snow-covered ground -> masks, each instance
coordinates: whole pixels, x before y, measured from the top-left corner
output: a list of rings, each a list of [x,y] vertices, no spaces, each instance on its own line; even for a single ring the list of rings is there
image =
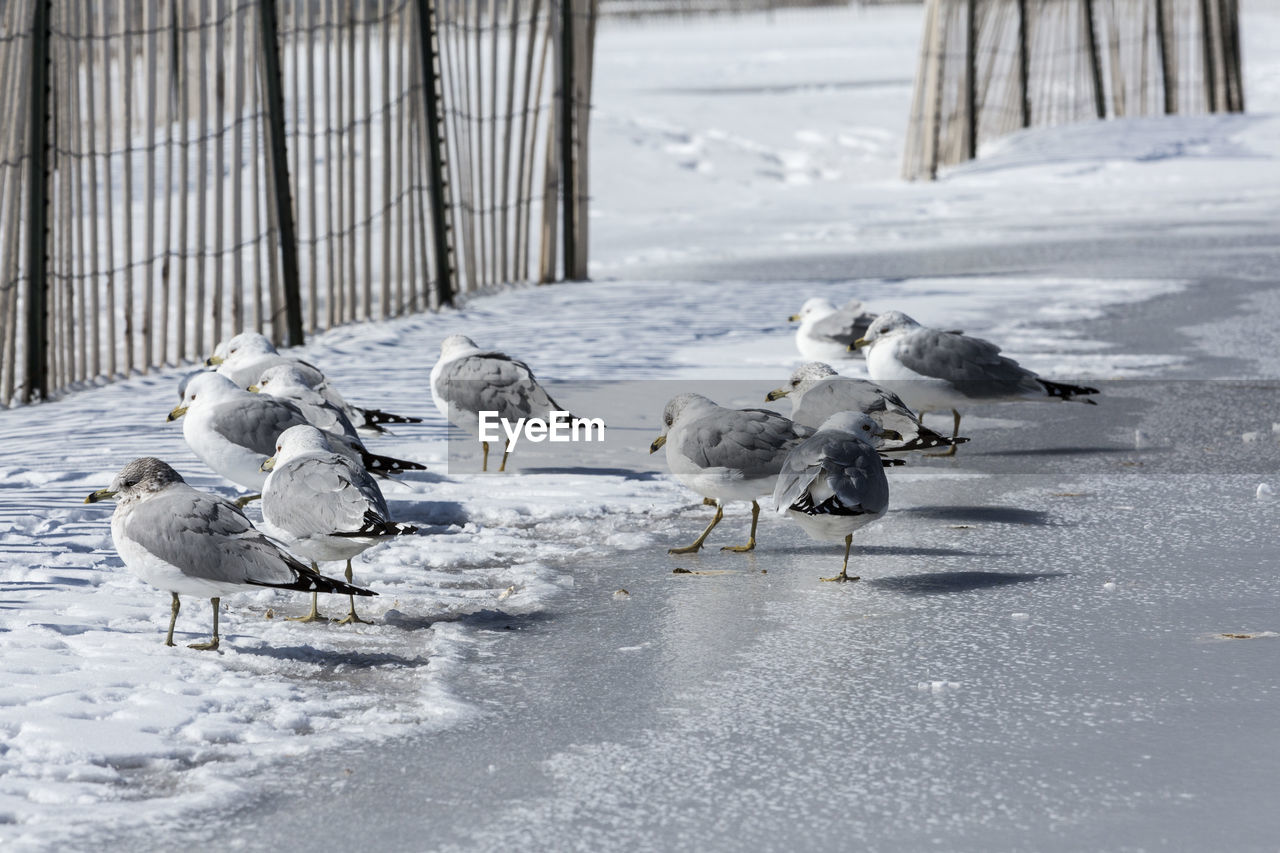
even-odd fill
[[[304,349],[351,399],[426,418],[374,447],[431,466],[386,491],[394,514],[424,530],[359,558],[356,578],[381,593],[362,607],[374,623],[353,628],[286,622],[307,607],[301,595],[260,591],[226,599],[218,654],[162,647],[169,597],[129,575],[111,547],[108,507],[80,503],[135,455],[164,457],[199,487],[230,490],[192,455],[166,418],[182,369],[76,393],[56,403],[0,414],[0,842],[21,848],[172,847],[176,838],[257,848],[350,828],[381,848],[767,849],[824,848],[850,840],[885,849],[1176,848],[1234,831],[1232,849],[1259,847],[1276,819],[1250,810],[1274,791],[1273,700],[1274,506],[1252,492],[1276,461],[1274,400],[1188,378],[1277,376],[1274,281],[1280,199],[1280,11],[1246,7],[1247,116],[1139,120],[1015,134],[932,185],[896,180],[921,15],[914,7],[602,27],[592,156],[592,283],[504,291],[441,314],[331,331]],[[786,316],[813,294],[905,310],[923,321],[993,338],[1034,370],[1066,379],[1162,381],[1112,384],[1102,407],[991,407],[964,421],[973,440],[954,462],[918,460],[893,474],[894,503],[885,521],[861,534],[864,583],[836,591],[814,582],[839,556],[768,513],[756,555],[668,559],[664,549],[697,533],[708,513],[646,453],[666,395],[716,384],[721,402],[757,406],[798,361]],[[609,422],[606,446],[516,456],[513,474],[476,474],[469,441],[449,439],[426,384],[441,339],[458,332],[526,358],[571,409]],[[185,642],[205,637],[208,604],[186,601],[177,627]],[[733,507],[712,544],[735,542],[746,520]],[[672,581],[674,565],[724,574]]]

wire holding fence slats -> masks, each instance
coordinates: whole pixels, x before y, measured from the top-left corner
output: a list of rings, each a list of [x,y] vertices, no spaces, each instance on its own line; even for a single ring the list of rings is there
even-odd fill
[[[925,29],[904,158],[904,175],[909,178],[935,178],[939,167],[973,158],[980,143],[1026,126],[1054,125],[1093,119],[1162,114],[1242,111],[1244,107],[1238,31],[1238,0],[927,0]]]
[[[179,0],[15,0],[0,7],[0,70],[11,85],[0,92],[0,110],[9,117],[0,136],[0,405],[50,398],[63,390],[205,358],[216,342],[248,327],[281,343],[343,323],[390,318],[448,303],[454,294],[509,282],[586,276],[586,129],[590,106],[589,76],[563,87],[556,76],[557,23],[564,8],[573,27],[574,67],[590,72],[596,3],[588,0]],[[558,258],[553,235],[561,218],[572,222],[579,248],[573,258]],[[31,120],[44,70],[49,74],[46,130]],[[573,146],[566,197],[556,145],[564,133]],[[47,213],[47,229],[31,227],[32,210]]]

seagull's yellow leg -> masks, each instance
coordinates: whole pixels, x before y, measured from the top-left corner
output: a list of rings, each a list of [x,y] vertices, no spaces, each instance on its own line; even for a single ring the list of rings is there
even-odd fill
[[[487,472],[487,460],[489,452],[489,445],[487,441],[482,441],[483,454],[482,463],[482,472]]]
[[[178,593],[172,593],[171,618],[165,643],[165,645],[171,647],[175,645],[173,641],[173,633],[180,608],[180,603]]]
[[[354,605],[354,595],[349,593],[350,607],[350,611],[348,615],[337,623],[339,624],[366,623],[367,621],[360,618],[356,613]],[[353,579],[351,560],[348,558],[345,573],[345,578],[348,583],[351,583]]]
[[[237,507],[243,508],[253,501],[261,499],[261,494],[249,494],[251,495],[246,495],[239,498],[234,502]]]
[[[509,442],[504,442],[504,451],[501,463],[498,472],[505,472],[505,466],[509,453]]]
[[[307,623],[323,619],[318,610],[318,593],[313,591],[311,599],[311,607],[309,613],[304,616],[298,617],[287,617],[287,621],[297,621]],[[312,569],[318,572],[318,567],[315,561],[312,561]]]
[[[843,565],[841,573],[837,576],[826,578],[821,578],[822,581],[831,582],[850,582],[860,580],[859,576],[848,576],[847,571],[848,561],[852,538],[851,533],[846,536],[845,541],[846,546]]]
[[[760,509],[757,501],[752,500],[752,519],[749,539],[746,545],[738,546],[723,546],[720,550],[740,553],[745,553],[754,550],[756,543],[755,537]]]
[[[213,613],[213,632],[212,639],[208,642],[204,643],[190,644],[189,647],[196,650],[216,650],[219,646],[219,610],[220,598],[212,598],[211,601]]]
[[[705,540],[711,531],[723,518],[723,507],[716,503],[717,509],[713,518],[709,524],[699,537],[692,543],[688,546],[667,549],[669,554],[680,554],[695,553],[701,549]]]
[[[927,455],[935,457],[948,457],[956,455],[958,446],[954,441],[959,435],[959,428],[961,416],[958,410],[952,408],[953,418],[953,434],[952,436],[953,442],[946,451]]]

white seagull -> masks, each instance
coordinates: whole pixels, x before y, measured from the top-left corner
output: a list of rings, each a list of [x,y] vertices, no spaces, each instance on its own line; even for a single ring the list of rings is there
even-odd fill
[[[842,412],[858,412],[870,415],[883,427],[894,430],[902,436],[900,441],[888,443],[879,448],[881,452],[897,452],[949,446],[968,441],[964,438],[949,439],[924,426],[917,415],[895,393],[867,380],[842,376],[826,363],[811,362],[801,366],[793,372],[787,385],[769,392],[765,400],[772,402],[785,397],[792,405],[791,418],[797,423],[816,428],[833,415]]]
[[[717,507],[713,520],[691,545],[668,549],[673,554],[694,553],[701,549],[709,533],[723,519],[724,503],[732,501],[751,501],[752,521],[748,543],[742,546],[725,546],[721,550],[747,552],[754,549],[759,511],[758,498],[772,493],[784,456],[790,448],[813,431],[767,409],[727,409],[699,394],[681,394],[671,399],[664,409],[662,434],[650,445],[650,454],[665,446],[668,467],[678,480]]]
[[[802,357],[810,361],[846,360],[856,356],[849,346],[864,334],[876,315],[863,311],[861,302],[855,299],[838,308],[825,298],[813,297],[804,303],[799,313],[788,317],[791,322],[799,321],[801,325],[796,332],[796,346]]]
[[[184,417],[183,435],[191,449],[216,473],[250,490],[261,491],[267,476],[261,469],[262,461],[274,454],[277,437],[289,427],[309,423],[302,411],[290,402],[240,389],[228,377],[215,373],[206,373],[190,378],[182,402],[169,413],[168,421]],[[423,468],[420,464],[369,453],[362,443],[335,436],[340,452],[378,474]]]
[[[218,372],[228,377],[241,389],[258,382],[263,371],[276,364],[286,364],[295,367],[304,378],[305,383],[317,391],[328,401],[342,410],[358,428],[378,433],[387,431],[380,425],[387,423],[421,423],[421,418],[398,415],[376,409],[358,407],[347,402],[318,367],[302,360],[280,354],[269,338],[258,333],[242,332],[216,347],[214,354],[206,360],[206,365],[215,365]]]
[[[537,381],[528,365],[501,352],[481,349],[469,337],[454,335],[442,340],[441,355],[431,371],[430,384],[434,403],[446,420],[473,435],[479,436],[479,416],[481,412],[496,412],[498,417],[514,424],[520,419],[539,418],[551,422],[558,416],[575,423],[578,419],[566,412]],[[483,440],[482,470],[486,470],[490,444]],[[498,470],[504,472],[510,446],[504,441],[503,459]]]
[[[899,311],[890,311],[879,316],[853,346],[865,349],[868,372],[872,380],[896,392],[913,409],[921,413],[951,409],[954,418],[953,439],[958,435],[962,407],[977,403],[1033,400],[1069,400],[1099,393],[1096,388],[1055,382],[1041,378],[1000,353],[999,347],[988,341],[959,333],[926,327]],[[945,455],[954,455],[956,447],[953,443]],[[1082,399],[1082,403],[1095,404],[1094,400]]]
[[[117,474],[109,488],[96,491],[85,498],[85,504],[111,499],[118,501],[111,520],[112,540],[126,567],[145,582],[172,594],[171,617],[165,644],[173,647],[173,634],[182,594],[210,598],[213,612],[213,630],[210,642],[190,645],[195,650],[216,650],[219,645],[219,603],[222,596],[257,586],[306,591],[369,596],[377,594],[322,575],[283,551],[257,530],[239,508],[219,497],[194,489],[171,467],[157,458],[145,457],[131,461]]]
[[[299,425],[288,429],[277,438],[275,454],[261,464],[269,473],[262,494],[263,519],[286,537],[286,544],[296,553],[311,560],[315,569],[318,562],[346,560],[346,582],[352,582],[351,559],[378,542],[391,537],[415,533],[417,529],[410,525],[392,522],[386,502],[376,482],[363,468],[333,450],[326,434],[313,426]],[[295,621],[312,621],[318,618],[317,597],[313,595],[311,612]],[[339,624],[363,622],[356,614],[353,597],[349,613]]]
[[[773,495],[777,512],[791,517],[813,538],[825,541],[845,541],[844,561],[839,575],[821,580],[841,582],[859,580],[846,574],[853,531],[883,516],[888,504],[889,490],[881,459],[875,447],[887,433],[870,415],[853,412],[841,412],[833,415],[823,423],[817,432],[795,445],[784,459]]]

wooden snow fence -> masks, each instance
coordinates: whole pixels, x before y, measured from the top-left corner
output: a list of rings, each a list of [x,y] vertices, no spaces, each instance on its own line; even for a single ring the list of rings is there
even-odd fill
[[[972,159],[982,142],[1021,128],[1130,116],[1244,111],[1237,0],[926,0],[924,33],[904,157],[904,176],[910,179],[935,178],[939,167]]]
[[[66,389],[205,358],[218,341],[247,328],[292,346],[317,331],[356,321],[379,320],[451,304],[456,294],[503,283],[587,277],[587,137],[596,0],[87,0],[13,0],[0,8],[0,111],[8,119],[0,129],[0,406],[51,398]]]

